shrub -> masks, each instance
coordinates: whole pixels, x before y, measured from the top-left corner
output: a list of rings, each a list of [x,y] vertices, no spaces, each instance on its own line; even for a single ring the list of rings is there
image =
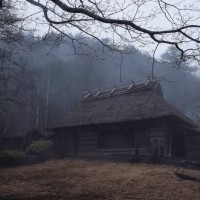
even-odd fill
[[[53,145],[52,141],[46,140],[37,140],[39,141],[34,141],[33,143],[29,145],[26,151],[28,155],[34,156],[40,160],[45,160],[43,159],[49,158],[50,154],[50,150],[51,150]]]
[[[14,165],[19,164],[26,158],[26,154],[24,152],[15,150],[1,150],[0,153],[0,164],[5,165]]]

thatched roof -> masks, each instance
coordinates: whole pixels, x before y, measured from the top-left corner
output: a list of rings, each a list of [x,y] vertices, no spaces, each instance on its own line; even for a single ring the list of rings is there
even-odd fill
[[[160,86],[156,81],[152,81],[147,83],[136,85],[129,85],[128,87],[116,89],[115,92],[113,88],[110,92],[108,91],[97,91],[93,92],[85,97],[78,107],[71,112],[67,114],[60,120],[56,122],[49,127],[48,130],[52,130],[57,128],[68,127],[73,127],[86,125],[103,124],[108,123],[129,122],[139,120],[151,119],[164,117],[173,116],[183,121],[187,124],[191,126],[195,126],[193,122],[182,113],[176,109],[163,99],[162,95],[162,91]]]

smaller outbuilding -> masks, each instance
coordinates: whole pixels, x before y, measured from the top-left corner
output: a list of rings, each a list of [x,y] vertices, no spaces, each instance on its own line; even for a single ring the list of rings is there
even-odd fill
[[[163,97],[161,86],[156,80],[150,80],[140,83],[135,83],[125,86],[102,89],[88,92],[88,93],[77,107],[72,112],[68,113],[60,120],[51,125],[48,130],[55,132],[52,136],[56,153],[64,155],[85,155],[108,156],[114,156],[119,155],[123,156],[142,155],[144,156],[157,155],[165,157],[196,157],[200,156],[200,132],[198,126],[191,120],[167,102]]]
[[[28,146],[33,142],[39,140],[47,138],[39,131],[40,130],[34,129],[29,131],[28,131],[18,136],[9,136],[0,137],[0,148],[1,150],[10,149],[24,151],[27,147]]]

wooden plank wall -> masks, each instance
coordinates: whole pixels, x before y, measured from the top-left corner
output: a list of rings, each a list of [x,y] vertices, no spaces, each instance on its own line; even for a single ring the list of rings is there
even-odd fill
[[[74,139],[73,134],[72,132],[64,131],[58,131],[54,136],[52,139],[54,144],[54,150],[57,154],[62,156],[73,155],[74,153]]]
[[[97,150],[97,132],[94,130],[85,130],[83,131],[79,131],[79,140],[78,149],[79,147],[78,152],[80,154],[96,154]]]
[[[196,133],[193,133],[189,131],[187,131],[186,138],[187,143],[186,144],[186,157],[196,157],[200,158],[200,135]]]

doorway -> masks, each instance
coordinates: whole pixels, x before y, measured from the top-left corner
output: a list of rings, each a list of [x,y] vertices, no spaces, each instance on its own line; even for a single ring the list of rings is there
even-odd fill
[[[172,157],[185,157],[185,134],[184,136],[183,132],[174,132],[172,135]]]

